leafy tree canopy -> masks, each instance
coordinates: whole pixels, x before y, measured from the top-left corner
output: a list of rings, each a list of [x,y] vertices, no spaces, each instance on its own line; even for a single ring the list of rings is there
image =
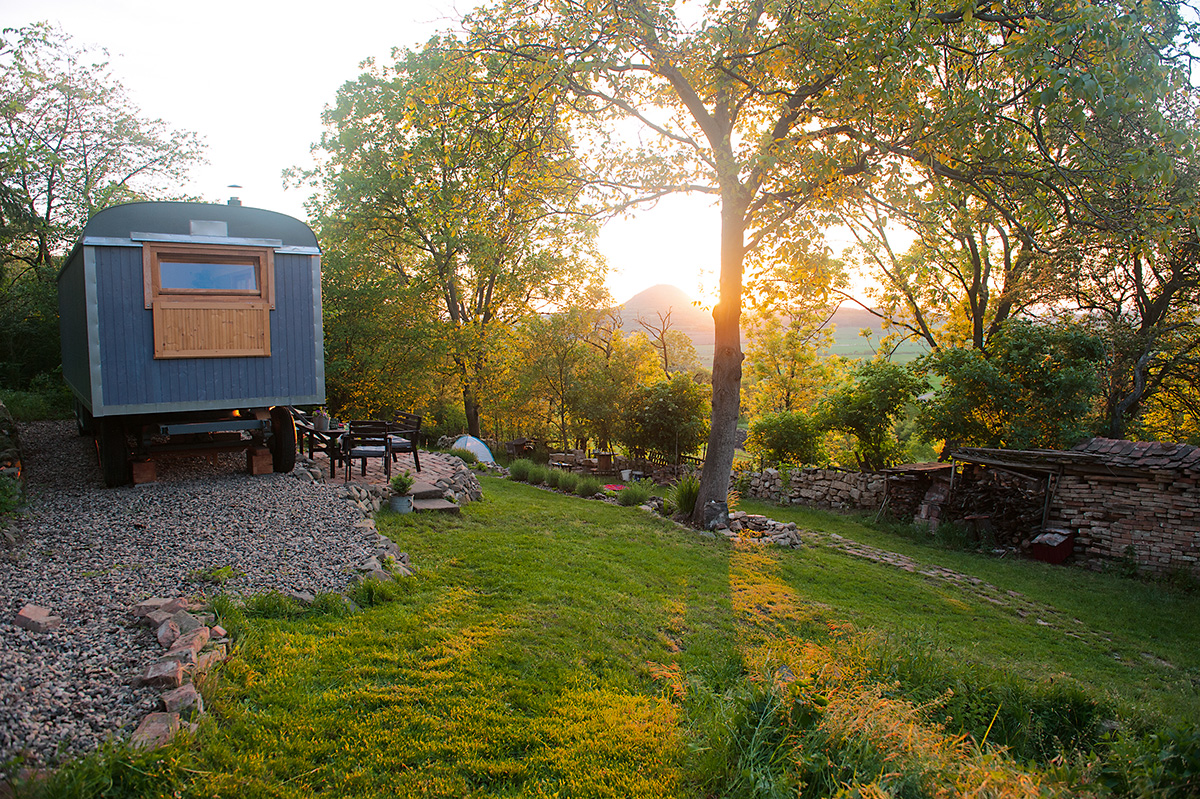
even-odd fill
[[[136,200],[173,198],[172,187],[179,185],[189,167],[201,159],[202,146],[196,133],[171,130],[163,121],[143,116],[108,67],[105,53],[76,46],[63,30],[42,23],[0,33],[0,379],[8,386],[23,387],[37,375],[51,372],[59,362],[56,286],[57,263],[73,243],[90,215],[108,206]]]
[[[751,422],[745,448],[749,452],[760,457],[769,464],[790,463],[795,465],[825,463],[826,456],[822,442],[824,431],[819,421],[814,415],[800,411],[786,412],[762,414]]]
[[[968,348],[943,349],[927,355],[919,365],[928,373],[939,376],[943,382],[934,397],[921,408],[916,421],[929,438],[965,445],[1019,449],[1065,449],[1088,434],[1093,404],[1099,388],[1098,369],[1105,355],[1100,341],[1080,326],[1039,324],[1014,319],[1003,326],[986,352]]]
[[[880,359],[859,364],[852,374],[853,381],[827,396],[822,404],[822,414],[828,428],[851,433],[857,438],[856,457],[863,469],[877,471],[889,465],[900,449],[892,429],[908,402],[927,386],[925,382],[903,366]]]
[[[1175,7],[1156,4],[958,2],[861,0],[841,4],[738,0],[705,6],[702,12],[664,0],[511,0],[478,11],[472,23],[476,47],[538,68],[530,89],[569,93],[583,129],[594,122],[591,164],[624,203],[676,191],[704,192],[720,200],[722,218],[720,300],[714,311],[713,418],[698,507],[724,496],[730,474],[740,402],[743,269],[747,253],[779,249],[805,217],[875,193],[886,199],[955,185],[1028,239],[1040,234],[1040,220],[1058,217],[1073,223],[1093,215],[1096,176],[1101,184],[1113,174],[1151,177],[1169,172],[1170,160],[1142,147],[1110,147],[1097,120],[1160,106],[1166,96],[1189,88],[1188,31]],[[1152,141],[1173,146],[1176,131],[1165,117],[1149,119]],[[629,121],[640,126],[641,136],[630,135]]]
[[[568,302],[602,277],[592,245],[595,229],[580,197],[577,165],[561,109],[552,95],[531,91],[525,74],[498,59],[465,50],[450,37],[432,40],[419,50],[398,51],[393,66],[368,65],[368,72],[344,86],[324,118],[328,129],[320,144],[329,160],[307,176],[322,189],[316,208],[322,229],[338,229],[367,241],[373,267],[395,270],[439,310],[440,323],[426,330],[441,339],[456,367],[470,433],[477,435],[489,357],[497,329],[533,312]]]
[[[639,387],[632,392],[626,413],[623,443],[629,448],[657,453],[665,457],[672,463],[678,463],[680,456],[692,453],[701,445],[707,433],[708,404],[703,389],[689,375],[677,374],[674,378]]]

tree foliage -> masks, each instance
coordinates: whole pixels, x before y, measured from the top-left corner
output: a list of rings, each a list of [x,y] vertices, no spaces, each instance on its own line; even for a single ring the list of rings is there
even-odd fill
[[[834,288],[845,285],[844,265],[824,252],[812,252],[810,247],[801,245],[785,260],[759,266],[747,287],[750,304],[744,322],[746,338],[746,372],[743,391],[745,408],[752,416],[812,409],[825,392],[827,386],[835,382],[840,365],[836,361],[822,355],[833,341],[832,319],[840,304],[833,295]]]
[[[819,464],[825,462],[826,456],[822,441],[825,431],[820,421],[815,415],[799,411],[768,413],[757,417],[751,422],[745,448],[749,452],[761,458],[768,464],[790,463],[799,465],[806,464]]]
[[[452,38],[432,39],[423,49],[398,52],[394,66],[368,65],[368,72],[343,87],[325,117],[328,130],[320,142],[328,163],[309,176],[323,189],[318,208],[322,228],[335,227],[367,242],[365,255],[377,268],[394,270],[426,303],[438,306],[441,324],[426,330],[437,335],[455,366],[471,435],[479,435],[479,416],[494,339],[505,326],[551,305],[567,303],[597,279],[593,226],[580,203],[573,149],[554,98],[529,91],[521,74],[494,60],[466,52]]]
[[[656,453],[666,458],[672,463],[679,463],[680,456],[690,454],[697,450],[707,434],[707,418],[709,411],[704,391],[689,375],[678,374],[671,379],[637,387],[629,399],[622,440],[628,448]]]
[[[942,384],[932,399],[922,407],[916,421],[930,439],[975,446],[1020,449],[1066,449],[1089,432],[1092,408],[1099,388],[1098,369],[1104,358],[1103,346],[1095,336],[1075,325],[1056,326],[1013,320],[1003,326],[986,352],[970,348],[950,348],[937,351],[923,359],[922,369],[941,378]]]
[[[10,387],[25,387],[35,376],[51,372],[59,362],[56,285],[58,261],[72,245],[90,214],[113,204],[165,196],[202,153],[195,133],[171,130],[163,121],[144,117],[109,70],[104,53],[77,47],[65,32],[43,23],[0,33],[0,361],[0,380]]]
[[[852,381],[827,396],[822,404],[822,415],[828,428],[854,434],[857,440],[855,455],[861,468],[875,472],[889,465],[900,449],[893,428],[908,402],[927,385],[906,367],[880,359],[861,363],[852,373]]]
[[[1109,148],[1094,120],[1116,117],[1132,108],[1152,108],[1187,83],[1186,45],[1179,50],[1180,17],[1171,7],[1101,3],[951,4],[862,0],[846,4],[737,1],[707,6],[699,19],[667,0],[509,0],[474,16],[478,47],[545,68],[535,86],[570,92],[576,110],[597,123],[593,163],[626,202],[678,190],[708,193],[721,201],[720,301],[714,310],[713,418],[699,506],[724,496],[732,463],[743,360],[739,330],[745,257],[755,250],[771,251],[789,238],[778,235],[812,213],[873,191],[883,196],[955,185],[1030,240],[1042,229],[1032,221],[1059,216],[1071,223],[1091,213],[1092,183],[1102,154],[1105,173],[1164,174],[1169,165],[1140,148]],[[618,137],[616,120],[640,124],[644,138]],[[1170,125],[1153,126],[1155,140],[1170,141]]]

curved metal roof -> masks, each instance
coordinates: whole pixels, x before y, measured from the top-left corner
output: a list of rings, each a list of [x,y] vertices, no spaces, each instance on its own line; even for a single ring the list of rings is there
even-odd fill
[[[318,247],[316,236],[304,222],[277,212],[238,205],[212,204],[184,202],[136,202],[111,207],[98,212],[89,219],[81,236],[127,239],[134,233],[143,233],[185,236],[192,235],[192,221],[223,222],[226,226],[226,236],[232,238],[280,240],[285,247]]]

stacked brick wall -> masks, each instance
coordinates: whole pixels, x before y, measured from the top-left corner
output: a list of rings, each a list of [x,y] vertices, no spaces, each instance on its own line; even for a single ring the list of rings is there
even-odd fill
[[[1156,575],[1183,569],[1200,576],[1200,489],[1194,476],[1148,472],[1142,477],[1120,477],[1103,475],[1067,475],[1061,478],[1051,506],[1050,526],[1076,531],[1075,560],[1093,568],[1102,568],[1106,563],[1132,555],[1139,569]]]
[[[883,501],[885,480],[881,474],[850,472],[833,469],[805,468],[794,470],[768,469],[742,476],[741,481],[749,481],[745,493],[749,497],[782,504],[794,504],[825,509],[850,510],[876,510]],[[735,475],[734,488],[740,482]]]

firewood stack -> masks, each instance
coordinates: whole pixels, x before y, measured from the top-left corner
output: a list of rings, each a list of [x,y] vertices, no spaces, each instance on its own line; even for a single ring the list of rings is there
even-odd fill
[[[966,468],[955,484],[949,503],[948,518],[974,527],[981,540],[990,535],[998,546],[1020,547],[1036,534],[1042,523],[1046,484],[1044,478],[1026,476],[1003,470],[976,466]]]

